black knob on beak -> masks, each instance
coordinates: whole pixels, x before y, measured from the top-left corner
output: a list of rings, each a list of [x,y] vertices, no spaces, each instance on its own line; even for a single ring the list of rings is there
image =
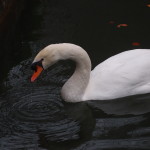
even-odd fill
[[[31,68],[33,71],[37,71],[37,67],[38,63],[37,62],[33,62],[35,63],[32,63]]]
[[[40,61],[32,63],[31,65],[31,69],[36,72],[37,70],[37,66],[39,66],[43,68],[42,62],[43,60],[42,58]]]

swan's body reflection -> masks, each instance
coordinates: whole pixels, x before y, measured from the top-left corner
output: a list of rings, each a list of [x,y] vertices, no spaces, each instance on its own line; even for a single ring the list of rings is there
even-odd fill
[[[89,106],[93,108],[93,109],[97,109],[101,110],[107,114],[122,115],[138,115],[142,114],[147,113],[150,111],[150,94],[145,94],[141,95],[131,96],[127,97],[118,99],[107,101],[88,101]]]

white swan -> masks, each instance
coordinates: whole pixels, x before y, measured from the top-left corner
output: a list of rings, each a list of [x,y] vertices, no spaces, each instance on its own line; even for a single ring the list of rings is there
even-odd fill
[[[80,47],[76,45],[67,43],[61,44],[53,44],[46,47],[38,53],[33,62],[32,67],[35,71],[31,79],[32,82],[38,77],[42,70],[47,68],[55,63],[60,60],[70,59],[76,62],[76,69],[74,73],[67,82],[63,85],[61,92],[62,97],[65,101],[72,102],[76,102],[90,100],[106,100],[118,98],[127,96],[132,95],[148,93],[150,92],[150,50],[144,49],[138,49],[126,51],[111,57],[98,65],[92,72],[91,69],[91,62],[87,52]]]

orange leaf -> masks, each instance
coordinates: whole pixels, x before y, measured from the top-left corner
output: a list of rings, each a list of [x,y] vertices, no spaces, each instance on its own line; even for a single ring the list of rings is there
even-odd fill
[[[138,42],[133,42],[132,45],[135,46],[140,46],[140,43]]]
[[[148,7],[150,7],[150,4],[145,5]]]
[[[123,27],[127,27],[129,25],[125,24],[119,24],[118,23],[117,28]]]

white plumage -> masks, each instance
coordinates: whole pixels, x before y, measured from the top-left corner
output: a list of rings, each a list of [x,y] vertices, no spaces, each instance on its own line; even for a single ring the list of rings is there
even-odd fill
[[[111,57],[101,63],[91,72],[90,81],[86,91],[84,97],[85,100],[90,99],[111,99],[128,96],[131,95],[141,94],[150,92],[150,69],[149,71],[150,65],[150,50],[144,49],[134,49],[136,50],[132,50],[126,51]]]

